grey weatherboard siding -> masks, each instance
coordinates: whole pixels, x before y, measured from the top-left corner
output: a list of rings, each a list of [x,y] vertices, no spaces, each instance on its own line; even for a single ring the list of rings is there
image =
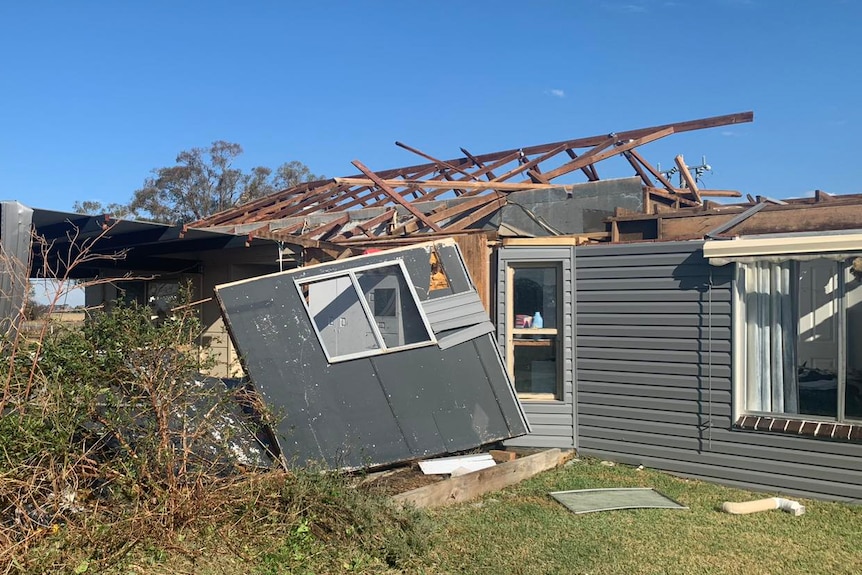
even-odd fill
[[[732,367],[731,362],[733,266],[711,267],[702,256],[702,241],[687,242],[623,244],[575,248],[576,303],[577,445],[581,453],[746,487],[837,499],[862,499],[862,445],[786,435],[739,430],[732,427]]]

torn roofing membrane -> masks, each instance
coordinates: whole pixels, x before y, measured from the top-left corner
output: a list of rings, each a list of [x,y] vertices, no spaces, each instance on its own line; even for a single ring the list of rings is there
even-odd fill
[[[296,467],[313,462],[329,468],[364,468],[455,452],[528,433],[528,425],[496,346],[487,313],[478,313],[480,304],[455,241],[449,239],[292,270],[218,286],[216,293],[225,321],[252,383],[278,419],[277,440],[287,465]]]

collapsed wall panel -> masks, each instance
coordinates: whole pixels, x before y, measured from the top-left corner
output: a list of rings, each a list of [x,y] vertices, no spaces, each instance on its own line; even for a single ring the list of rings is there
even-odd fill
[[[447,240],[362,256],[218,286],[215,291],[225,320],[251,381],[271,409],[281,418],[277,431],[279,446],[288,465],[301,466],[313,461],[330,468],[369,467],[464,450],[528,433],[528,427],[494,340],[487,314],[472,313],[482,308],[455,241]]]

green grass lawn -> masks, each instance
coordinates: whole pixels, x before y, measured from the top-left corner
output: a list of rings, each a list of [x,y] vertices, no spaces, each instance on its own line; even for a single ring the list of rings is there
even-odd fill
[[[807,513],[799,518],[777,510],[748,515],[731,516],[718,510],[723,501],[744,501],[769,496],[625,466],[608,467],[589,459],[575,462],[474,502],[430,512],[435,528],[430,559],[438,572],[459,573],[531,574],[773,574],[799,573],[862,574],[862,507],[803,499]],[[575,515],[547,495],[552,491],[604,487],[652,487],[690,508],[686,510],[625,510]]]

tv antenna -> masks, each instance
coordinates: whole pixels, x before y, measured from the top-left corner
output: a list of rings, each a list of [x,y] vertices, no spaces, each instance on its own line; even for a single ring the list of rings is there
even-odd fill
[[[702,164],[695,166],[688,166],[688,168],[694,177],[695,182],[702,183],[702,177],[708,172],[712,173],[712,167],[707,162],[705,154],[702,158]],[[679,173],[679,168],[675,166],[668,170],[662,171],[660,163],[657,163],[657,168],[664,177],[671,181],[672,175]],[[686,188],[686,182],[680,173],[678,179],[680,188]]]

